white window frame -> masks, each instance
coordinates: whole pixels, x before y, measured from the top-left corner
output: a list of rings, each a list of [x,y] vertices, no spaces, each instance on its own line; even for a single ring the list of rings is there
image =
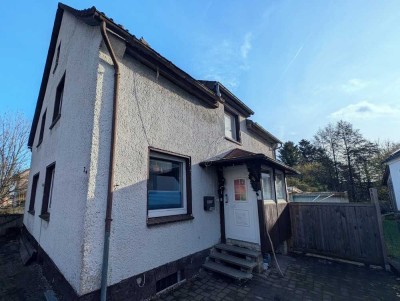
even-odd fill
[[[227,138],[238,142],[238,137],[237,123],[236,116],[230,112],[224,111],[224,123],[225,137]],[[229,118],[230,122],[229,127],[230,125],[230,129],[227,130],[227,118]],[[229,134],[227,133],[231,133],[231,137]]]
[[[277,174],[282,175],[282,181],[283,187],[284,199],[280,198],[278,198],[277,192],[276,190],[276,194],[277,202],[280,203],[285,203],[287,202],[286,198],[287,198],[286,179],[284,173],[280,171],[275,171],[276,176],[275,177],[275,188],[277,191]]]
[[[166,216],[181,215],[187,214],[187,171],[186,173],[187,167],[187,160],[184,159],[177,156],[170,155],[159,153],[155,151],[150,151],[150,159],[154,158],[157,159],[162,159],[182,163],[182,199],[183,207],[179,208],[163,209],[156,209],[150,210],[149,208],[147,213],[149,218]],[[150,174],[150,163],[148,168],[149,176]],[[147,195],[149,191],[147,187]],[[148,203],[148,196],[147,201]]]
[[[276,192],[275,190],[274,179],[273,170],[270,168],[263,168],[261,172],[261,181],[263,197],[263,201],[267,202],[271,202],[275,203],[275,198],[274,196]],[[269,172],[270,176],[270,180],[271,192],[271,199],[266,199],[264,195],[264,183],[262,179],[263,179],[263,174],[267,173],[265,172]]]

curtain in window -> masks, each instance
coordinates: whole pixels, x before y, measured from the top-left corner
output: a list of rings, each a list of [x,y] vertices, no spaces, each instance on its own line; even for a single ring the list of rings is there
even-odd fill
[[[149,184],[148,189],[148,209],[150,210],[161,209],[183,208],[182,189],[182,163],[178,162],[152,158],[150,161]]]

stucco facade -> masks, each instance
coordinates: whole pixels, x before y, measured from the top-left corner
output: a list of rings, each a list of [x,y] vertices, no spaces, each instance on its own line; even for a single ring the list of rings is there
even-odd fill
[[[217,177],[213,168],[201,168],[198,163],[223,155],[234,148],[240,148],[274,158],[273,145],[247,131],[245,117],[239,115],[241,135],[240,144],[225,139],[224,116],[224,106],[222,101],[217,108],[211,108],[199,99],[136,60],[126,52],[126,42],[109,32],[111,42],[121,67],[116,129],[115,185],[114,189],[109,263],[108,286],[133,276],[211,247],[221,240],[219,209],[209,212],[203,210],[203,196],[214,196],[217,201]],[[71,13],[64,12],[57,44],[61,41],[61,48],[58,66],[54,74],[50,75],[40,117],[47,109],[47,118],[43,141],[40,146],[36,147],[40,131],[36,131],[32,153],[30,184],[27,197],[29,201],[33,175],[40,173],[39,185],[36,193],[35,214],[25,213],[24,224],[79,296],[100,289],[109,163],[109,155],[111,143],[112,103],[114,80],[114,70],[110,56],[102,40],[99,26],[90,26],[77,19]],[[151,226],[147,225],[147,190],[149,147],[191,157],[192,207],[193,220]],[[56,161],[52,203],[49,222],[42,220],[39,216],[43,194],[43,184],[46,166]],[[66,70],[64,99],[61,118],[53,128],[49,130],[57,85]]]
[[[84,224],[89,176],[85,171],[90,168],[94,107],[96,92],[97,68],[99,61],[99,47],[101,39],[98,28],[92,27],[80,22],[72,15],[65,12],[57,41],[57,45],[61,42],[59,63],[55,72],[50,75],[40,116],[46,111],[46,120],[43,141],[38,147],[39,131],[36,131],[32,152],[27,200],[30,200],[33,176],[39,172],[39,180],[36,193],[35,210],[34,215],[27,212],[29,206],[25,206],[24,224],[28,230],[52,259],[66,279],[76,291],[80,291]],[[39,217],[41,210],[46,167],[56,161],[56,174],[54,179],[53,198],[50,221],[46,222]],[[65,92],[61,118],[50,131],[50,127],[54,108],[54,100],[57,86],[63,75],[66,70]],[[54,57],[52,67],[53,72],[55,61]]]

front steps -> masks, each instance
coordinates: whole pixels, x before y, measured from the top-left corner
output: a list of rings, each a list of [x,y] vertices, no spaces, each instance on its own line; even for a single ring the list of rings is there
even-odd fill
[[[214,246],[207,261],[203,265],[204,268],[213,272],[221,274],[239,281],[252,279],[252,271],[261,272],[262,270],[262,256],[260,251],[251,250],[247,248],[222,243]]]

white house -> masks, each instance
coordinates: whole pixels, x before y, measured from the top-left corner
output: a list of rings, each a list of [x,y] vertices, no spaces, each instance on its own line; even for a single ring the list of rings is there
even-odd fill
[[[383,184],[388,186],[389,190],[389,195],[393,205],[393,209],[396,211],[400,210],[400,149],[388,156],[382,163],[386,165],[385,167],[385,171],[383,180]]]
[[[196,80],[151,48],[144,40],[140,40],[95,8],[80,11],[59,3],[29,139],[32,156],[26,211],[24,217],[24,233],[38,252],[38,260],[43,263],[44,273],[67,300],[98,300],[100,294],[113,300],[142,299],[151,296],[173,284],[196,274],[215,245],[254,256],[271,251],[267,233],[271,236],[275,248],[290,236],[285,175],[297,172],[276,160],[275,151],[281,141],[249,119],[254,112],[219,82]],[[214,265],[224,265],[223,260],[211,260]],[[253,267],[252,263],[240,263]]]

